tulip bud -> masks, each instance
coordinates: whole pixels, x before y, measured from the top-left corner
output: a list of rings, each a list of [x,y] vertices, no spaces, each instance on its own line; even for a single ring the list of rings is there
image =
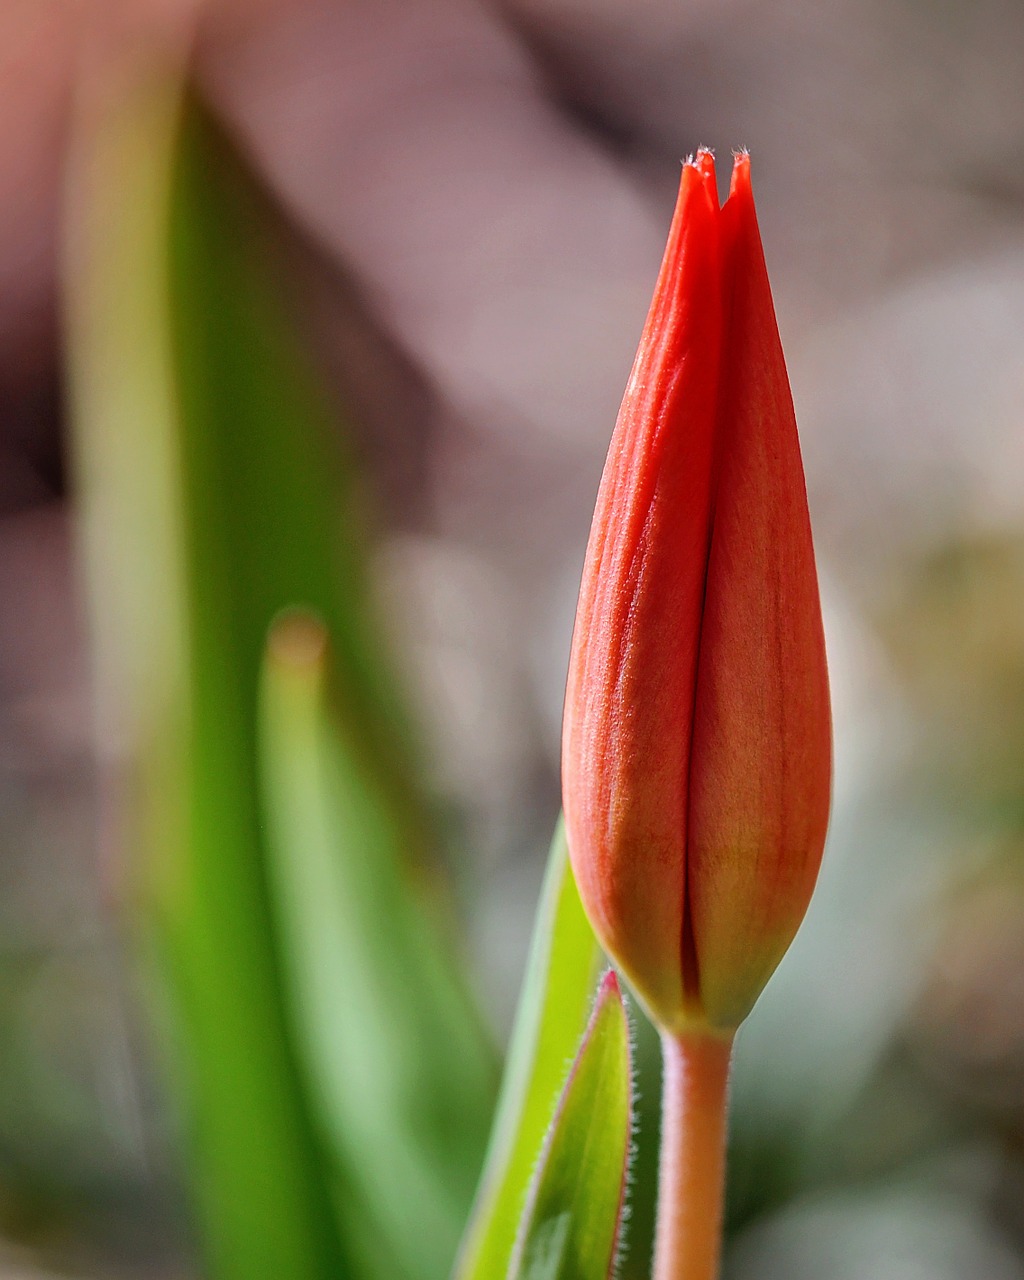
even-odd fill
[[[676,1033],[699,1026],[729,1032],[745,1017],[790,943],[808,904],[820,862],[828,817],[831,765],[830,710],[819,598],[797,429],[750,187],[748,155],[736,157],[729,199],[719,208],[712,156],[704,151],[685,165],[665,256],[601,481],[582,581],[568,678],[563,739],[564,806],[572,865],[595,932],[662,1030]]]

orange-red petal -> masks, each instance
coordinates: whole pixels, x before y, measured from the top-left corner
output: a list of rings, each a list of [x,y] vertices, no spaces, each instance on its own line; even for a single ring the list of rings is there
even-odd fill
[[[571,857],[584,904],[603,944],[658,1022],[671,1031],[696,1021],[731,1030],[745,1017],[793,936],[814,886],[827,823],[831,769],[829,699],[816,574],[796,425],[750,188],[748,156],[736,158],[729,201],[719,210],[713,159],[705,150],[685,166],[666,254],[602,479],[583,578],[570,666],[563,740],[563,793]]]
[[[717,429],[715,499],[702,626],[690,785],[687,876],[702,1007],[711,1023],[734,1027],[744,1017],[789,944],[805,912],[818,870],[828,818],[831,766],[829,695],[816,570],[796,424],[751,192],[748,156],[737,157],[731,194],[721,214],[724,330]]]
[[[674,1016],[684,998],[678,951],[683,927],[687,793],[697,649],[707,553],[721,325],[717,199],[710,196],[706,161],[684,165],[677,206],[653,302],[613,436],[600,488],[583,577],[571,658],[563,741],[563,792],[570,852],[581,893],[599,936],[651,1010]]]

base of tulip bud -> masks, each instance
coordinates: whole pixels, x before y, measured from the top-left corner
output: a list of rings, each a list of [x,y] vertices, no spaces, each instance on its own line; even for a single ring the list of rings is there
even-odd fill
[[[695,1032],[662,1036],[663,1062],[663,1099],[658,1204],[653,1280],[718,1280],[724,1199],[728,1088],[733,1038]]]

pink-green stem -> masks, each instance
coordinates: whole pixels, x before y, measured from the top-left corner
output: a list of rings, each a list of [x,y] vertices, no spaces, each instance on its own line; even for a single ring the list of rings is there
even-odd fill
[[[724,1197],[728,1083],[733,1037],[718,1037],[707,1034],[687,1033],[680,1036],[663,1035],[663,1102],[658,1204],[653,1280],[718,1280]]]

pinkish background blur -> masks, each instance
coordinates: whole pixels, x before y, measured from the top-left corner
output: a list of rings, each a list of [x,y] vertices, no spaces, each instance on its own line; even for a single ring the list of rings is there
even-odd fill
[[[836,708],[836,808],[825,873],[806,927],[743,1037],[736,1086],[737,1195],[765,1174],[743,1163],[744,1144],[784,1132],[800,1168],[777,1198],[759,1191],[731,1241],[732,1280],[1024,1279],[1024,33],[1024,8],[1010,0],[837,0],[837,4],[578,0],[376,0],[4,0],[0,15],[0,1277],[187,1275],[172,1157],[142,1044],[100,844],[83,607],[75,567],[62,400],[60,251],[66,148],[81,69],[193,33],[201,87],[274,193],[290,223],[308,337],[360,427],[359,447],[379,498],[379,582],[430,747],[431,781],[473,854],[461,886],[480,987],[498,1035],[508,1028],[556,798],[562,686],[577,582],[600,467],[657,268],[682,155],[699,145],[748,146],[801,430],[823,580]]]

